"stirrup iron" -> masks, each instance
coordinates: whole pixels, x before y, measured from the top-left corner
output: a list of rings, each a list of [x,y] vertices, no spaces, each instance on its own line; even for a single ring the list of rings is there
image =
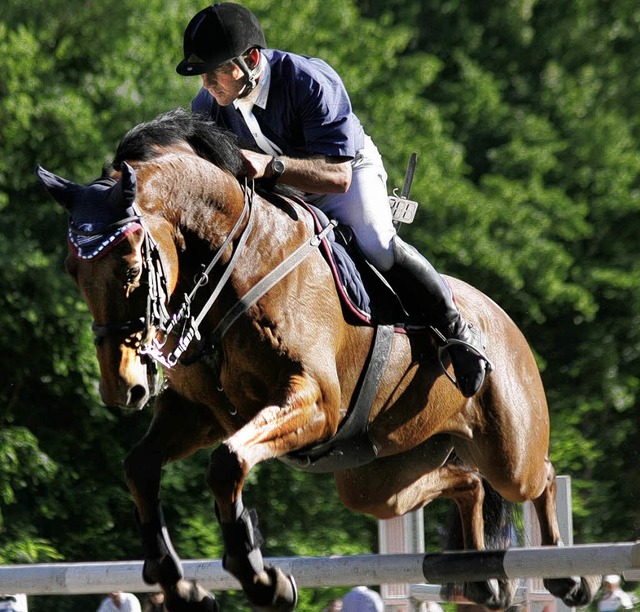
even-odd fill
[[[447,378],[459,389],[457,380],[450,374],[444,362],[443,357],[446,352],[454,345],[462,346],[470,351],[485,361],[485,374],[488,375],[494,370],[494,366],[485,353],[480,349],[465,341],[455,338],[451,338],[447,339],[437,328],[430,326],[430,328],[441,342],[438,347],[438,358],[441,369]],[[485,343],[482,340],[484,336],[481,330],[478,330],[480,343],[484,346]]]

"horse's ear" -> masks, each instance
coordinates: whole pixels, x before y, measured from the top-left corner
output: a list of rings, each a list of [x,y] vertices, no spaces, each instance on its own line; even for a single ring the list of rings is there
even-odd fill
[[[77,192],[83,189],[83,186],[58,176],[38,165],[35,172],[42,184],[53,198],[67,209],[71,207]]]
[[[137,185],[137,181],[135,173],[132,167],[124,161],[123,165],[121,182],[122,188],[122,194],[127,206],[131,206],[135,199]]]

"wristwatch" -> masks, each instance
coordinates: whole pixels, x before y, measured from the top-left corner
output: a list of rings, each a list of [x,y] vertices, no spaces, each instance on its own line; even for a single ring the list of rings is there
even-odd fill
[[[286,168],[284,161],[278,157],[273,157],[270,163],[272,178],[276,180],[283,174]]]

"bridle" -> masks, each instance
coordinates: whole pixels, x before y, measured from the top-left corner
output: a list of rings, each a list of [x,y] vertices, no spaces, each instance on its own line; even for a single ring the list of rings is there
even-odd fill
[[[104,233],[113,230],[117,226],[137,224],[142,227],[144,234],[142,245],[143,266],[146,274],[148,290],[145,315],[136,319],[113,323],[100,324],[93,321],[92,326],[92,331],[96,340],[117,336],[130,336],[153,327],[161,329],[170,317],[165,305],[168,297],[167,290],[167,282],[158,245],[149,231],[141,214],[135,209],[137,214],[118,222],[100,231]]]
[[[253,225],[253,204],[254,190],[245,184],[243,209],[225,240],[211,261],[200,274],[191,292],[184,296],[182,304],[174,315],[170,317],[166,325],[158,324],[157,329],[162,337],[147,335],[147,341],[140,346],[139,351],[141,355],[148,356],[165,367],[170,368],[176,365],[193,340],[202,340],[199,328],[204,318],[208,314],[230,277],[243,251]],[[208,284],[211,273],[228,247],[238,235],[246,218],[247,222],[239,238],[238,243],[230,260],[213,290],[198,314],[194,316],[191,308],[197,293]],[[163,350],[169,335],[179,328],[180,330],[176,345],[167,355]]]
[[[141,212],[134,202],[133,207],[135,214],[92,234],[84,232],[85,237],[110,235],[127,225],[137,224],[143,229],[142,253],[143,265],[148,287],[145,315],[138,318],[103,324],[93,321],[92,330],[96,343],[105,338],[128,337],[145,331],[142,341],[137,343],[137,352],[148,365],[158,363],[167,368],[175,366],[192,341],[201,339],[199,328],[202,321],[208,313],[227,282],[242,252],[253,225],[252,207],[254,191],[245,185],[243,209],[231,231],[210,263],[200,274],[191,292],[184,296],[182,304],[173,316],[166,310],[169,297],[167,279],[158,244],[149,230]],[[230,262],[198,315],[192,315],[192,305],[198,292],[208,284],[210,275],[227,248],[238,235],[244,219],[248,220]],[[179,333],[175,348],[166,355],[163,350],[171,333]]]
[[[165,305],[168,299],[167,286],[167,281],[162,262],[158,245],[149,231],[139,210],[134,206],[134,210],[136,214],[119,221],[93,234],[95,236],[101,235],[108,236],[122,228],[138,226],[142,227],[144,235],[142,247],[143,266],[147,281],[148,288],[145,315],[141,317],[120,322],[100,324],[94,321],[91,327],[96,345],[106,338],[130,338],[141,332],[146,331],[142,341],[133,343],[142,361],[147,367],[147,375],[149,387],[153,395],[159,389],[161,382],[161,376],[156,362],[144,353],[143,347],[150,341],[149,337],[152,329],[162,329],[170,317]],[[90,233],[84,232],[85,236],[90,237]]]

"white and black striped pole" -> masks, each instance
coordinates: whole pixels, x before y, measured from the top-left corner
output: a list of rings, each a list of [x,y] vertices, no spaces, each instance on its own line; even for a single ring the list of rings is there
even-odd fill
[[[578,575],[582,576],[621,573],[627,570],[640,568],[640,541],[628,543],[621,543],[576,545],[568,547],[549,547],[513,548],[495,551],[467,551],[426,554],[423,561],[423,571],[426,581],[432,584],[489,580],[495,578],[559,578]]]
[[[471,551],[430,554],[394,554],[315,557],[266,558],[266,562],[279,567],[287,574],[292,574],[300,588],[369,585],[379,585],[387,583],[402,583],[413,584],[425,581],[431,584],[482,581],[494,578],[545,578],[598,575],[615,573],[624,575],[631,571],[640,570],[640,541],[627,543],[580,545],[563,547],[512,548],[505,551]],[[142,581],[142,561],[121,561],[116,562],[64,563],[12,565],[0,566],[0,593],[25,593],[29,595],[83,594],[102,593],[119,590],[134,592],[146,592],[152,589]],[[239,583],[223,569],[221,560],[185,560],[183,564],[185,576],[198,581],[203,587],[215,590],[239,589]]]

